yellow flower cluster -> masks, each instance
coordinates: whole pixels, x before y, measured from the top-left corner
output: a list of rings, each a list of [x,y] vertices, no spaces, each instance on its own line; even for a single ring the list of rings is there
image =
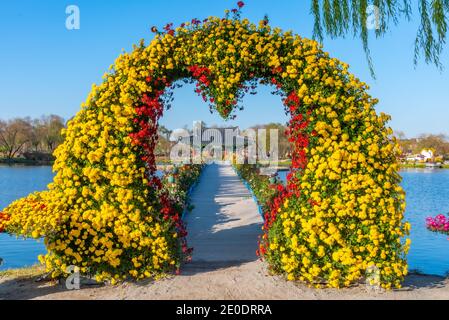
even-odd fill
[[[257,26],[245,20],[210,17],[202,24],[179,27],[171,33],[158,34],[148,46],[136,46],[134,52],[121,54],[100,86],[94,86],[80,112],[68,124],[64,143],[56,150],[55,177],[48,191],[32,195],[13,204],[4,210],[11,218],[6,228],[9,232],[38,238],[44,236],[49,253],[41,259],[55,276],[65,273],[66,266],[77,265],[82,272],[96,275],[98,280],[107,279],[118,280],[130,276],[137,278],[152,277],[180,264],[180,245],[177,230],[173,222],[164,218],[158,195],[149,180],[146,164],[141,158],[143,151],[129,136],[140,129],[134,120],[139,118],[136,108],[141,105],[143,96],[155,97],[162,80],[169,83],[192,77],[191,66],[201,66],[203,89],[222,116],[227,117],[234,106],[228,100],[239,100],[243,94],[242,84],[253,79],[261,79],[278,84],[285,93],[295,91],[300,98],[302,111],[311,110],[309,120],[315,132],[306,150],[309,161],[306,169],[298,173],[301,183],[302,195],[285,202],[270,233],[269,261],[274,269],[287,274],[289,278],[325,283],[331,286],[349,285],[364,275],[365,268],[374,265],[381,269],[384,286],[396,285],[406,272],[406,264],[403,255],[406,249],[400,241],[407,228],[403,223],[404,195],[398,184],[396,160],[396,145],[388,138],[391,132],[385,128],[386,116],[377,116],[373,108],[376,102],[366,94],[366,86],[347,72],[348,66],[330,58],[316,42],[270,27],[264,22]]]
[[[323,76],[319,86],[298,95],[300,99],[312,107],[310,144],[306,151],[308,159],[307,166],[296,174],[300,180],[301,197],[288,197],[278,211],[278,216],[268,235],[269,249],[267,256],[274,270],[286,273],[288,278],[306,281],[318,287],[323,286],[337,287],[348,286],[367,276],[367,270],[378,269],[380,276],[380,283],[384,288],[399,287],[407,271],[406,254],[410,244],[410,239],[403,240],[410,227],[408,223],[403,223],[403,213],[405,209],[405,195],[399,184],[397,157],[400,153],[398,144],[391,136],[393,131],[385,126],[390,117],[384,114],[377,115],[373,107],[377,102],[365,93],[366,85],[353,78],[343,66],[340,72],[327,76]],[[330,66],[329,62],[318,60],[315,67],[325,70]]]

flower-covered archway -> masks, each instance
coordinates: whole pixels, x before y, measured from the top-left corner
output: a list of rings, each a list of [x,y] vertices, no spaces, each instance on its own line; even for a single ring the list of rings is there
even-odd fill
[[[156,174],[154,149],[157,138],[158,119],[162,116],[166,99],[181,80],[196,81],[197,91],[223,118],[230,118],[244,94],[259,82],[271,83],[283,97],[286,110],[291,116],[288,135],[292,144],[293,163],[287,186],[273,202],[266,218],[259,254],[268,261],[273,271],[286,274],[288,278],[336,287],[350,285],[365,276],[365,270],[372,265],[379,269],[382,284],[386,287],[399,285],[407,271],[405,255],[408,246],[400,241],[409,227],[403,223],[404,193],[398,184],[397,145],[390,137],[392,131],[385,126],[389,116],[376,114],[374,107],[377,101],[369,96],[366,85],[349,73],[347,65],[329,57],[316,42],[270,26],[265,18],[257,26],[240,17],[240,10],[235,10],[234,15],[223,18],[211,17],[202,21],[195,19],[175,29],[168,25],[146,46],[143,42],[130,53],[123,53],[105,76],[102,84],[94,87],[79,113],[69,123],[64,133],[65,141],[56,151],[55,178],[46,191],[34,194],[17,201],[4,210],[5,216],[0,224],[7,232],[38,238],[43,236],[49,253],[41,259],[55,276],[65,273],[68,265],[78,265],[81,272],[95,275],[98,280],[155,277],[179,266],[189,250],[185,242],[185,230],[179,214],[168,199]]]

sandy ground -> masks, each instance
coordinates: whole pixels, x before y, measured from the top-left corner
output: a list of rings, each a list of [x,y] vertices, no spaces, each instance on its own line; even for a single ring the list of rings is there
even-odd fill
[[[194,247],[192,262],[183,266],[181,275],[168,277],[158,281],[127,282],[114,286],[81,284],[81,290],[67,290],[64,284],[58,284],[47,282],[36,282],[34,277],[0,277],[0,299],[167,299],[171,300],[212,299],[352,299],[449,299],[449,280],[441,277],[420,275],[411,275],[407,277],[403,289],[386,292],[372,291],[363,284],[347,289],[314,289],[298,283],[289,282],[278,276],[269,276],[264,262],[257,260],[255,253],[262,220],[249,193],[229,166],[219,165],[211,165],[206,168],[201,177],[200,183],[192,195],[192,201],[196,208],[186,217],[189,234],[188,239],[190,245]]]
[[[6,278],[0,279],[0,299],[43,299],[47,300],[66,299],[80,299],[84,300],[97,299],[129,299],[136,300],[155,299],[171,300],[214,299],[226,300],[241,299],[258,299],[262,300],[277,299],[302,299],[306,300],[327,299],[347,299],[351,300],[362,299],[449,299],[449,280],[440,277],[412,275],[407,277],[403,289],[386,292],[377,292],[368,290],[364,285],[346,289],[313,289],[300,284],[289,282],[277,276],[269,276],[266,271],[265,264],[259,261],[254,261],[241,264],[235,263],[230,263],[226,266],[219,263],[206,265],[193,263],[186,266],[181,275],[157,281],[129,282],[114,286],[103,286],[81,285],[81,290],[68,291],[63,284],[56,284],[41,282],[36,282],[32,279],[14,279]]]

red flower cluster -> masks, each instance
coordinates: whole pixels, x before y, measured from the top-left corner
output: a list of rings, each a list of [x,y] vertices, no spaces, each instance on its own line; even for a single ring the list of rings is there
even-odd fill
[[[269,211],[265,213],[264,218],[265,216],[264,230],[268,230],[274,222],[276,218],[278,211],[278,210],[282,205],[284,202],[285,198],[291,194],[285,186],[281,184],[276,185],[276,186],[278,194],[273,200],[271,204],[270,205],[270,209]]]
[[[289,109],[292,117],[289,123],[289,126],[286,132],[287,133],[289,142],[292,144],[294,152],[292,152],[292,171],[300,169],[304,169],[307,163],[307,159],[305,151],[309,144],[309,135],[307,129],[310,123],[299,110],[300,104],[299,98],[297,94],[293,90],[287,97],[284,101],[284,103]],[[307,111],[307,116],[309,116],[311,112]],[[289,185],[294,185],[290,183]]]
[[[269,209],[264,213],[264,222],[262,239],[259,240],[259,248],[256,252],[257,255],[262,258],[266,254],[268,250],[269,245],[268,238],[268,232],[271,227],[276,220],[278,213],[279,209],[283,204],[285,200],[293,194],[285,187],[281,184],[276,185],[278,194],[272,201],[269,205]]]
[[[239,10],[245,5],[243,1],[238,1],[240,2],[237,2],[238,9],[235,9],[235,8],[230,11],[234,14],[240,13],[239,12]]]
[[[169,23],[165,25],[163,29],[166,31],[168,31],[172,29],[173,25],[173,23]]]
[[[175,32],[175,31],[176,30],[172,29],[173,25],[173,23],[168,23],[164,28],[164,29],[168,35],[169,33],[172,36],[174,36]]]
[[[284,104],[288,107],[289,107],[291,113],[294,113],[300,105],[300,103],[298,95],[297,96],[296,92],[292,91],[287,97],[284,102]]]
[[[262,257],[268,250],[268,231],[276,220],[279,208],[284,204],[285,200],[293,196],[300,197],[300,182],[297,174],[306,168],[307,162],[306,148],[309,146],[309,135],[307,131],[310,123],[303,114],[300,109],[300,100],[296,92],[292,91],[284,101],[284,105],[289,109],[292,118],[291,119],[286,133],[293,149],[292,154],[292,164],[291,171],[287,176],[287,187],[280,184],[276,186],[278,190],[278,195],[272,201],[269,206],[269,210],[265,214],[265,223],[263,228],[264,233],[260,242],[257,254]],[[274,77],[271,82],[274,84],[278,83]],[[310,110],[306,112],[306,116],[310,116],[311,112]],[[310,205],[317,205],[315,202]]]
[[[153,151],[157,141],[157,120],[162,116],[163,106],[160,101],[160,97],[164,91],[156,90],[151,98],[147,95],[144,95],[142,99],[142,105],[136,107],[136,112],[138,117],[133,120],[135,124],[137,124],[139,129],[135,132],[131,133],[130,136],[134,144],[142,147],[143,151],[141,158],[147,164],[151,175],[156,171],[155,157]]]
[[[194,78],[198,79],[198,81],[206,86],[208,86],[210,85],[210,81],[209,79],[211,72],[207,67],[201,67],[197,65],[193,65],[193,66],[188,67],[188,69],[192,74]]]
[[[204,91],[209,87],[210,83],[211,71],[206,67],[202,67],[197,65],[193,65],[193,66],[188,67],[188,71],[192,73],[192,76],[198,80],[195,91],[199,96],[200,94],[205,102],[207,101],[207,95]],[[211,102],[212,104],[212,99]]]
[[[282,86],[282,84],[277,81],[277,79],[273,77],[271,80],[271,83],[276,86],[277,89],[280,89]]]
[[[9,220],[10,218],[7,214],[0,212],[0,233],[4,232],[5,228],[3,224],[5,222]]]
[[[134,144],[141,147],[140,158],[146,163],[149,179],[148,185],[153,188],[158,194],[161,207],[160,211],[163,215],[164,220],[170,220],[174,223],[181,241],[182,251],[186,254],[190,253],[191,249],[187,247],[186,236],[187,234],[185,226],[180,217],[181,212],[177,212],[174,205],[166,192],[162,191],[162,182],[155,174],[157,169],[154,152],[157,142],[158,136],[157,132],[158,128],[158,121],[163,114],[164,108],[161,98],[166,88],[172,85],[166,78],[157,78],[149,77],[145,80],[150,83],[155,90],[150,95],[144,94],[141,100],[141,104],[135,108],[137,116],[133,121],[136,126],[135,131],[129,135]],[[166,28],[171,28],[171,25],[167,25]]]
[[[275,74],[279,74],[283,72],[283,68],[280,66],[275,68],[274,66],[271,70],[271,71],[275,76]]]

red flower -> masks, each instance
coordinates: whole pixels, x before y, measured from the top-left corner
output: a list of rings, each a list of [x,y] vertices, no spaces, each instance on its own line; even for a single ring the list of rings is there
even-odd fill
[[[2,226],[2,221],[6,222],[7,221],[11,218],[10,217],[4,213],[0,212],[0,233],[4,232],[5,229],[3,225]]]
[[[188,67],[188,69],[192,74],[195,78],[198,78],[202,76],[202,75],[206,75],[206,76],[210,74],[210,70],[206,67],[201,67],[197,65],[193,65],[193,66]]]
[[[238,7],[241,8],[245,5],[243,1],[239,1],[237,4]]]
[[[283,70],[284,69],[280,66],[276,68],[272,68],[272,70],[271,70],[273,74],[281,73]]]
[[[132,138],[132,143],[140,148],[139,153],[139,157],[146,165],[147,173],[151,178],[149,179],[148,186],[161,193],[159,197],[160,208],[159,209],[165,221],[171,221],[175,227],[181,240],[182,250],[187,256],[193,251],[187,245],[186,238],[187,232],[184,224],[181,218],[175,203],[171,199],[166,191],[162,190],[163,186],[161,180],[155,175],[156,169],[156,161],[154,153],[155,145],[157,141],[158,120],[162,115],[164,110],[164,106],[160,99],[164,92],[166,87],[170,87],[170,82],[165,77],[161,78],[156,78],[148,77],[147,80],[156,90],[151,93],[143,95],[141,101],[135,108],[136,116],[133,121],[135,127],[133,132],[128,135]],[[206,68],[201,68],[196,66],[188,69],[200,76],[209,74],[211,72]],[[166,30],[172,26],[167,24]],[[3,217],[0,216],[0,223]],[[168,32],[169,34],[172,30],[171,28]]]
[[[164,25],[164,30],[167,31],[171,30],[171,29],[173,25],[173,23],[168,23],[165,27]]]
[[[200,76],[199,79],[200,82],[207,86],[209,86],[210,83],[206,76],[206,74],[205,76],[204,74]]]
[[[287,97],[284,102],[286,106],[288,106],[289,107],[291,112],[293,113],[299,107],[300,103],[299,98],[295,91],[292,91]]]
[[[300,198],[301,192],[297,173],[301,173],[305,168],[308,160],[306,150],[309,145],[309,134],[307,130],[311,122],[306,118],[312,114],[312,110],[303,111],[299,112],[300,100],[295,91],[289,93],[283,104],[290,109],[292,116],[286,131],[288,138],[292,145],[292,160],[291,173],[287,175],[287,186],[277,185],[277,196],[271,200],[268,210],[264,213],[265,221],[263,228],[264,232],[262,238],[259,248],[259,253],[262,259],[269,250],[269,240],[268,233],[273,224],[276,220],[278,214],[278,210],[289,197],[293,197]],[[313,201],[309,202],[312,206],[320,205],[319,203]],[[273,69],[273,74],[280,70]],[[270,80],[274,83],[275,79]]]

